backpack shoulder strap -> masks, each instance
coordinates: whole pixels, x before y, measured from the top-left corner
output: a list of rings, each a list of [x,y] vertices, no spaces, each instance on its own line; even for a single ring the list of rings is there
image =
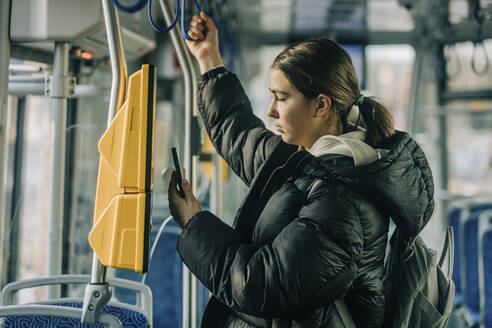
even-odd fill
[[[345,328],[356,328],[355,324],[349,311],[345,301],[342,297],[341,299],[336,300],[334,303],[339,313],[344,324]]]
[[[444,263],[446,256],[449,252],[448,263],[448,277],[451,277],[453,271],[454,257],[454,236],[453,227],[449,226],[446,233],[445,241],[439,262],[439,266],[442,267]]]

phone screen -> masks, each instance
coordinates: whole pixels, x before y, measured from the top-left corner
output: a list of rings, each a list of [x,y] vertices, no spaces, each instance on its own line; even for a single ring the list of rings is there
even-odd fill
[[[182,186],[182,178],[181,171],[178,158],[177,151],[175,147],[172,147],[172,155],[175,169],[177,178],[177,187],[178,191],[181,196],[181,197],[185,198],[185,197]]]

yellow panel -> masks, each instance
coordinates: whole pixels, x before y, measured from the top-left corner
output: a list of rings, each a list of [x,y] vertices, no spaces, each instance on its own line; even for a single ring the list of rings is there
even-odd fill
[[[144,193],[135,194],[119,195],[115,196],[107,208],[96,223],[89,235],[89,242],[102,264],[106,266],[117,268],[130,269],[139,272],[143,272],[144,253],[143,248],[146,247],[145,242],[145,203],[147,195]]]
[[[119,230],[119,220],[113,218],[118,218],[119,209],[123,195],[117,195],[112,200],[106,209],[102,213],[89,234],[89,243],[103,265],[110,266],[114,263],[113,258],[113,253],[114,249],[112,245],[115,238],[116,237],[114,233]]]
[[[127,99],[109,127],[102,137],[99,143],[99,151],[103,159],[107,161],[113,172],[117,177],[119,187],[135,189],[139,192],[145,192],[146,185],[145,176],[146,172],[145,168],[146,164],[147,140],[147,114],[149,79],[149,65],[143,65],[141,70],[130,76],[128,87],[128,92]],[[154,95],[153,118],[152,123],[155,128],[155,97]],[[154,139],[152,135],[152,144],[150,145],[153,159]]]
[[[117,181],[116,177],[113,173],[109,165],[106,161],[101,158],[99,165],[99,173],[96,192],[95,205],[94,217],[93,222],[95,223],[101,215],[104,210],[108,205],[115,195],[122,194],[124,193],[124,189],[119,187]]]

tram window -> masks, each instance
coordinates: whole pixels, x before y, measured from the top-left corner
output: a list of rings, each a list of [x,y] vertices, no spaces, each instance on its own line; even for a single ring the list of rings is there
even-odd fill
[[[396,128],[402,130],[406,130],[406,111],[408,104],[410,93],[413,63],[415,56],[415,52],[414,48],[408,45],[374,45],[366,47],[366,65],[367,69],[366,84],[366,88],[369,94],[380,98],[387,104],[394,118]]]
[[[492,89],[492,63],[489,63],[488,73],[480,75],[476,74],[472,68],[472,62],[474,54],[474,44],[471,42],[462,42],[454,45],[445,47],[445,52],[447,59],[447,65],[448,81],[447,86],[450,91],[454,90],[459,91],[473,90],[474,91],[487,89],[488,90]],[[476,63],[476,68],[480,71],[484,66],[484,61],[485,59],[482,46],[480,45],[475,49]],[[492,61],[492,39],[484,40],[485,51],[488,57],[488,61]]]
[[[362,45],[342,45],[345,50],[349,53],[359,81],[359,85],[361,89],[365,89],[365,47]]]
[[[106,129],[107,119],[108,97],[86,97],[77,99],[76,123],[68,128],[68,132],[73,138],[73,157],[71,161],[72,171],[70,217],[65,220],[69,227],[69,248],[65,251],[69,252],[67,273],[76,274],[90,274],[92,263],[92,250],[88,243],[88,235],[92,227],[93,216],[98,169],[99,155],[97,148],[98,141]],[[111,76],[108,66],[103,66],[90,75],[83,70],[80,83],[89,84],[94,84],[105,89],[110,83]],[[73,290],[74,293],[83,293],[83,287]]]
[[[448,103],[447,127],[449,131],[447,141],[449,164],[449,191],[454,194],[470,195],[482,193],[492,193],[492,100],[469,100],[467,101],[454,101]]]
[[[367,28],[371,30],[401,31],[412,31],[415,25],[410,12],[396,1],[376,0],[367,1]]]
[[[26,96],[25,101],[25,111],[24,122],[21,178],[20,183],[21,187],[20,196],[13,205],[11,229],[18,227],[18,235],[12,229],[10,250],[13,260],[9,264],[9,270],[15,269],[13,278],[17,280],[43,276],[48,274],[48,256],[49,231],[51,174],[50,170],[51,154],[50,102],[48,98],[36,96]],[[22,290],[17,297],[21,303],[36,301],[46,296],[46,288]]]

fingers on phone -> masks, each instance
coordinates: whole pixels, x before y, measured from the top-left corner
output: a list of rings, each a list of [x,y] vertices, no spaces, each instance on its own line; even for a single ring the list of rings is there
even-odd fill
[[[174,195],[176,192],[176,175],[174,170],[173,170],[170,177],[170,182],[168,188],[168,198],[169,200],[173,199]]]

